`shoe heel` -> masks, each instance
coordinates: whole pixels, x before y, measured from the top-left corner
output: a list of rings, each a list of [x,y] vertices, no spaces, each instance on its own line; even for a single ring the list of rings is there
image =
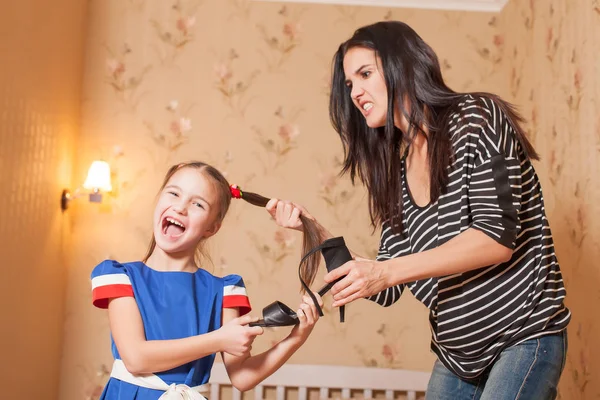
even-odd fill
[[[304,256],[300,262],[300,266],[312,254],[320,250],[325,260],[327,270],[330,272],[352,259],[351,254],[345,244],[343,237],[335,237],[325,241],[320,245],[312,249]],[[287,306],[279,301],[275,301],[263,309],[263,319],[249,324],[250,326],[273,327],[294,325],[298,323],[298,319],[296,313]],[[299,271],[300,280],[307,293],[312,299],[320,316],[323,316],[323,312],[317,301],[315,296],[301,276]],[[337,280],[326,285],[317,293],[322,296],[328,292],[335,283],[343,278],[343,276]],[[345,309],[342,305],[339,309],[340,313],[340,322],[344,322]]]
[[[327,271],[330,272],[334,270],[349,261],[353,259],[351,254],[345,243],[343,237],[335,237],[325,241],[320,245],[322,254],[325,260]],[[320,289],[317,293],[321,296],[325,295],[332,287],[337,282],[344,278],[344,275],[336,280],[327,284]],[[341,306],[339,309],[340,315],[340,322],[344,322],[345,318],[345,307]]]

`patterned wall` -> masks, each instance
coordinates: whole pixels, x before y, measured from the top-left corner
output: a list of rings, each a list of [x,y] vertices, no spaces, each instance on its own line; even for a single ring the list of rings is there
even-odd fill
[[[600,60],[598,56],[600,45],[594,38],[600,37],[600,2],[596,0],[539,2],[519,0],[510,2],[502,17],[504,50],[502,63],[508,71],[510,96],[523,106],[524,115],[529,120],[528,129],[543,160],[536,166],[544,188],[545,205],[553,231],[557,252],[567,287],[567,304],[574,313],[569,330],[569,349],[566,369],[561,381],[561,399],[596,399],[600,397],[600,350],[593,345],[600,335],[600,314],[594,309],[600,300],[600,268],[596,260],[600,257],[600,242],[594,232],[600,232],[600,187],[598,178],[600,146]]]
[[[230,180],[250,190],[302,203],[335,233],[344,235],[354,251],[374,257],[378,233],[369,228],[364,191],[338,178],[341,144],[329,124],[327,112],[329,64],[336,47],[358,27],[381,19],[400,19],[412,25],[438,52],[449,84],[458,91],[489,90],[519,103],[527,117],[534,116],[529,126],[545,159],[538,168],[544,181],[549,212],[557,236],[559,256],[568,271],[581,266],[579,275],[567,272],[572,308],[580,307],[584,296],[575,286],[583,285],[597,296],[593,271],[585,269],[599,243],[578,229],[574,243],[568,230],[579,221],[573,212],[573,198],[562,198],[557,194],[573,193],[575,182],[581,182],[575,200],[581,207],[586,232],[592,232],[598,213],[593,214],[593,165],[597,169],[598,121],[588,107],[577,112],[563,106],[572,93],[573,75],[565,43],[555,61],[547,60],[545,30],[563,24],[562,34],[578,29],[592,37],[596,15],[591,0],[580,2],[570,10],[531,9],[530,2],[515,0],[500,16],[491,14],[252,2],[247,0],[162,1],[132,0],[90,0],[84,79],[82,123],[77,169],[80,181],[92,159],[106,158],[114,168],[114,192],[102,205],[78,204],[75,216],[62,370],[61,400],[94,399],[110,364],[107,313],[91,308],[88,276],[93,266],[106,257],[125,261],[141,258],[148,240],[154,196],[168,165],[191,158],[206,160],[224,171]],[[426,309],[408,295],[388,310],[363,301],[349,306],[346,323],[340,325],[331,311],[318,325],[310,341],[291,359],[293,363],[362,365],[429,370],[434,360],[428,350],[429,334]],[[234,203],[222,229],[211,244],[213,264],[205,267],[217,274],[236,272],[244,276],[256,310],[276,299],[292,305],[297,302],[296,267],[301,238],[296,234],[276,229],[264,211],[242,203]],[[574,398],[570,392],[600,393],[590,378],[590,360],[580,364],[578,353],[597,325],[597,317],[586,317],[575,309],[571,352],[563,398]],[[582,43],[570,36],[564,41],[580,49],[575,64],[584,63],[586,74],[593,75],[592,40]],[[582,117],[570,135],[551,135],[553,119],[562,130],[574,113]],[[255,343],[257,352],[285,334],[284,330],[271,330]],[[588,100],[598,98],[597,82],[578,81]],[[567,166],[567,155],[582,161],[579,167]],[[589,20],[587,25],[575,24],[577,12]],[[555,27],[549,45],[560,35]],[[558,89],[552,87],[559,77],[564,80]],[[552,161],[561,163],[560,177]],[[569,13],[567,22],[561,20],[562,13]]]
[[[84,5],[77,1],[61,0],[52,3],[30,0],[25,0],[1,7],[0,17],[2,64],[0,78],[0,195],[0,246],[2,257],[0,275],[1,321],[2,365],[0,369],[1,397],[6,399],[31,398],[57,399],[61,358],[67,267],[65,254],[70,236],[70,216],[61,214],[59,200],[62,189],[70,186],[80,107],[81,75],[83,60],[83,33]]]

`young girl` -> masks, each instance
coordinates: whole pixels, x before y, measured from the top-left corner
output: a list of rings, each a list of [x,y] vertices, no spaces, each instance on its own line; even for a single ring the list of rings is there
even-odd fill
[[[143,261],[123,263],[107,260],[96,266],[92,273],[93,304],[100,308],[108,308],[114,360],[113,371],[100,399],[114,400],[205,399],[200,393],[205,391],[216,353],[220,351],[233,386],[242,391],[249,390],[275,371],[306,341],[319,316],[311,299],[305,295],[297,313],[299,322],[286,338],[264,353],[254,356],[249,355],[253,340],[263,333],[263,328],[247,326],[258,319],[246,315],[251,309],[242,278],[236,274],[219,278],[198,267],[197,257],[205,240],[217,233],[229,207],[232,195],[239,197],[239,189],[231,187],[219,171],[202,162],[190,162],[171,167],[164,180],[154,212],[153,237],[147,254]]]

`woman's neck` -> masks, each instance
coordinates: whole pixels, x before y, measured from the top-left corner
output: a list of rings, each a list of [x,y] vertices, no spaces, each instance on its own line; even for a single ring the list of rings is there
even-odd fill
[[[185,272],[195,272],[198,268],[195,263],[194,258],[194,254],[171,254],[164,252],[161,248],[156,247],[148,259],[145,264],[151,268],[158,271]]]
[[[423,160],[428,159],[428,150],[427,129],[425,129],[418,131],[410,143],[408,148],[407,159],[409,165],[414,159]]]

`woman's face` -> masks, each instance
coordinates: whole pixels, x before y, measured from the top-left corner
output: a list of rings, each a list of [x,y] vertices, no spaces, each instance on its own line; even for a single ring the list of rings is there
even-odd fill
[[[364,117],[368,126],[374,128],[385,126],[387,117],[388,101],[387,89],[381,66],[381,61],[373,49],[361,47],[353,47],[347,51],[344,57],[343,64],[346,85],[351,89],[351,98],[353,103],[357,107]],[[394,110],[394,122],[395,126],[401,129],[408,126],[406,119],[398,110]]]

